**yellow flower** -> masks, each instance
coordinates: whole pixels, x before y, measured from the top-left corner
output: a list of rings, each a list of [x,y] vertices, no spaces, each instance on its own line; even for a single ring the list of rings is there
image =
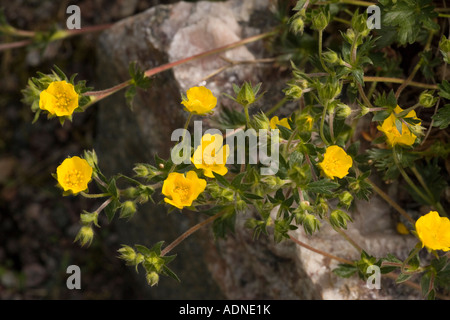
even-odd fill
[[[43,110],[47,110],[50,114],[58,116],[70,116],[77,107],[78,109],[78,101],[79,97],[75,90],[74,86],[72,84],[65,81],[54,81],[44,90],[40,94],[39,107]]]
[[[279,120],[278,116],[273,116],[270,121],[270,125],[271,129],[277,129],[277,125],[279,125],[285,127],[289,129],[291,129],[290,124],[289,126],[288,119],[286,118],[282,118],[284,119]]]
[[[170,173],[165,181],[164,181],[162,189],[162,194],[165,195],[164,201],[180,209],[186,206],[191,206],[193,201],[197,199],[199,195],[203,192],[206,187],[206,180],[198,178],[197,174],[193,171],[189,171],[186,175],[179,173],[174,172]]]
[[[323,160],[319,165],[323,171],[326,176],[331,179],[335,177],[342,178],[348,174],[348,170],[352,165],[352,158],[339,146],[334,145],[327,148]]]
[[[229,154],[229,145],[223,145],[223,137],[219,134],[211,135],[206,133],[202,138],[200,144],[195,151],[191,159],[191,160],[197,169],[203,169],[204,175],[211,178],[214,178],[213,172],[214,172],[220,175],[225,175],[228,171],[225,165]]]
[[[75,194],[80,192],[86,190],[91,179],[93,170],[86,160],[82,159],[76,156],[74,157],[65,159],[57,169],[57,179],[61,187],[66,191],[71,191]]]
[[[411,132],[406,124],[402,122],[402,133],[399,132],[395,124],[395,120],[396,118],[394,114],[392,114],[384,120],[381,126],[377,126],[379,130],[385,133],[389,143],[392,146],[399,144],[410,146],[414,143],[417,137]],[[414,110],[411,110],[406,116],[406,118],[411,118],[418,119]],[[395,114],[397,114],[403,111],[398,105],[394,110]]]
[[[201,86],[202,87],[193,87],[188,90],[186,94],[188,99],[183,99],[182,103],[190,113],[201,115],[208,113],[213,109],[214,109],[217,103],[217,98],[213,95],[211,91],[205,87]]]
[[[432,250],[437,250],[450,251],[450,221],[448,218],[439,216],[438,212],[434,211],[430,211],[430,212],[423,216],[419,218],[416,222],[415,226],[417,234],[422,243],[422,247],[426,246],[428,248]]]

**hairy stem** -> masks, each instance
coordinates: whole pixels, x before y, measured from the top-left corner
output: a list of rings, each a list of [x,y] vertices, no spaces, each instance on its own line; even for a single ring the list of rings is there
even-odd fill
[[[204,226],[209,224],[211,223],[218,218],[226,213],[226,211],[222,211],[218,213],[199,223],[192,227],[176,239],[166,247],[162,250],[161,255],[162,256],[166,255],[168,253],[178,245],[184,240]]]

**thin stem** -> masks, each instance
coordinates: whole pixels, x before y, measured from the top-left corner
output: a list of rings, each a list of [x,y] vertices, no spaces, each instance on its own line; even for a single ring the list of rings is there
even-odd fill
[[[158,67],[147,70],[144,74],[147,78],[157,74],[183,64],[196,60],[227,51],[249,43],[251,43],[265,38],[275,34],[275,31],[271,31],[262,34],[246,38],[227,45],[200,53],[177,61],[164,64]],[[95,96],[95,98],[92,102],[88,104],[89,106],[110,95],[126,87],[131,84],[131,79],[126,81],[111,88],[100,91],[94,91],[85,93],[84,95],[91,96]]]
[[[248,112],[249,105],[245,105],[244,108],[245,115],[246,121],[246,128],[249,129],[250,127],[250,123],[249,110]]]
[[[193,115],[194,114],[190,113],[189,114],[184,126],[184,130],[181,142],[179,143],[184,143],[184,141],[186,137],[186,133]],[[176,167],[176,164],[174,163],[169,171],[169,173],[173,172]],[[189,146],[191,144],[190,140],[189,142]],[[183,154],[183,157],[187,156]]]
[[[265,113],[268,117],[284,105],[288,100],[287,96],[283,97],[275,106],[270,109]]]
[[[332,226],[335,231],[337,232],[348,242],[360,253],[364,250],[349,236],[342,230],[339,228],[335,228],[337,227]],[[331,224],[328,218],[326,218],[326,219],[331,226]]]
[[[346,259],[344,258],[338,257],[328,253],[315,248],[310,246],[299,240],[290,235],[289,236],[289,237],[292,241],[301,246],[309,250],[329,258],[340,262],[345,264],[349,264],[354,265],[354,262]]]
[[[199,223],[192,227],[176,239],[166,247],[162,250],[161,255],[162,256],[166,255],[168,253],[178,245],[184,240],[204,226],[207,225],[226,213],[226,211],[222,211],[218,213]]]
[[[318,179],[313,166],[308,154],[306,152],[305,154],[305,158],[310,168],[313,180],[315,181],[319,180]]]
[[[413,172],[417,179],[424,189],[430,198],[430,200],[434,200],[434,196],[433,194],[426,183],[423,177],[414,165],[411,167],[410,168],[412,172]],[[437,199],[436,202],[433,204],[437,210],[441,213],[441,215],[447,216],[445,209],[444,209],[441,204]]]
[[[26,46],[32,43],[32,40],[24,40],[20,41],[0,44],[0,52],[3,51],[7,50],[21,47]]]
[[[319,47],[318,49],[319,59],[321,64],[323,68],[326,72],[331,74],[332,73],[330,69],[326,66],[322,56],[322,49],[323,43],[322,45],[323,39],[323,30],[319,30],[319,38],[318,43]]]
[[[427,197],[418,189],[414,183],[409,177],[401,165],[396,152],[395,148],[393,148],[393,155],[394,161],[400,173],[403,177],[404,179],[410,186],[421,198],[427,202],[427,203],[432,204],[432,201]]]
[[[284,150],[284,155],[286,159],[289,153],[290,146],[292,142],[294,137],[297,135],[298,131],[298,127],[296,127],[294,131],[292,133],[288,140]]]
[[[417,63],[413,69],[413,70],[409,76],[397,90],[394,96],[398,99],[401,93],[406,86],[411,82],[415,75],[421,67],[424,60],[421,58],[418,63]],[[434,32],[430,30],[428,39],[423,51],[424,52],[428,51],[431,45],[431,42],[433,38]]]
[[[401,84],[405,83],[406,79],[397,78],[389,77],[384,77],[368,76],[364,76],[364,82],[377,82],[394,83]],[[436,90],[438,89],[437,85],[420,83],[420,82],[411,81],[407,84],[410,86],[422,88],[427,89]]]
[[[99,178],[96,176],[95,175],[94,179],[96,182],[105,188],[108,188],[108,185]]]
[[[100,213],[103,209],[107,207],[112,200],[112,198],[110,198],[106,200],[95,212]]]
[[[329,114],[329,127],[331,143],[333,143],[335,138],[334,137],[334,108]]]
[[[84,192],[79,193],[84,197],[87,198],[99,198],[109,196],[111,195],[109,193],[93,194],[88,194]]]
[[[324,132],[324,127],[325,119],[327,112],[327,108],[325,105],[324,107],[320,124],[320,128],[319,130],[320,136],[323,142],[327,145],[329,144],[329,143],[325,137]]]
[[[373,182],[371,180],[367,179],[366,181],[371,184],[373,190],[379,195],[389,204],[399,213],[405,218],[413,225],[415,224],[415,220],[402,208],[387,194],[382,190]]]

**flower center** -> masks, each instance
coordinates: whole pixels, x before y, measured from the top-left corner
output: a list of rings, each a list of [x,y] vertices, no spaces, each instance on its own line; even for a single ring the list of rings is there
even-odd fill
[[[188,186],[182,185],[178,185],[174,188],[174,192],[178,194],[182,202],[187,202],[188,198],[189,200],[190,189]]]
[[[68,109],[68,107],[71,101],[71,99],[67,97],[68,96],[64,93],[58,93],[54,95],[57,100],[56,103],[56,109],[60,110],[61,111],[67,111]]]
[[[75,170],[71,170],[65,175],[64,180],[63,180],[66,185],[71,188],[78,187],[80,186],[84,178],[82,174],[79,170],[73,169]]]

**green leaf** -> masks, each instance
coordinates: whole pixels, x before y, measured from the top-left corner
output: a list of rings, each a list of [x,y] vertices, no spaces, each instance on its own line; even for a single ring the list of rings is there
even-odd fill
[[[177,282],[181,282],[181,280],[179,278],[171,269],[164,265],[162,268],[162,274],[163,274],[177,281]]]
[[[145,246],[136,244],[135,247],[139,252],[145,256],[151,255],[152,251],[146,247]]]
[[[228,180],[226,180],[222,175],[215,173],[217,172],[212,172],[218,183],[219,183],[226,187],[231,187],[230,181],[229,183]]]
[[[333,273],[343,278],[348,278],[355,274],[358,270],[357,270],[356,266],[349,264],[339,264],[339,265],[337,268],[333,269]]]
[[[332,190],[338,188],[339,184],[330,180],[326,179],[322,179],[322,180],[315,181],[310,183],[306,186],[306,190],[310,192],[317,193],[325,194],[329,195],[334,194]]]
[[[110,204],[107,205],[104,210],[109,222],[111,222],[113,219],[116,212],[119,208],[121,205],[121,204],[117,199],[113,199]]]
[[[379,111],[372,117],[372,121],[383,121],[389,117],[391,113],[388,111]]]
[[[413,276],[410,274],[406,274],[402,273],[400,274],[399,275],[396,280],[396,283],[399,284],[408,280]]]
[[[450,83],[446,80],[445,80],[440,84],[438,84],[438,88],[440,89],[438,93],[440,96],[448,100],[450,100]]]
[[[433,125],[434,127],[438,127],[441,129],[445,129],[449,126],[450,122],[450,104],[447,104],[443,106],[445,107],[439,108],[439,109],[436,114],[431,117],[434,121]]]

